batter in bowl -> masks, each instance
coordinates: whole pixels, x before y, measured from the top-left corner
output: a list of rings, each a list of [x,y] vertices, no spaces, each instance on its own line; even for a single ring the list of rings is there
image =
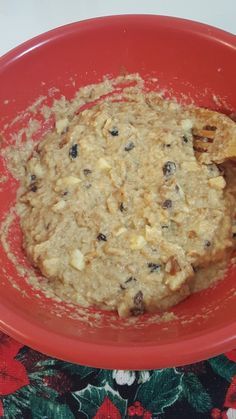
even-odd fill
[[[140,92],[123,101],[105,100],[70,117],[61,117],[56,121],[55,129],[40,142],[26,164],[19,198],[21,223],[24,239],[24,248],[32,263],[49,279],[48,286],[63,300],[73,302],[86,307],[91,306],[117,311],[121,317],[140,315],[147,311],[164,310],[176,304],[191,293],[191,285],[196,271],[223,259],[234,247],[235,186],[231,180],[233,167],[232,163],[225,163],[234,153],[229,156],[218,149],[214,156],[214,144],[235,140],[235,123],[224,115],[191,107],[184,107],[176,103],[163,99],[155,93]]]

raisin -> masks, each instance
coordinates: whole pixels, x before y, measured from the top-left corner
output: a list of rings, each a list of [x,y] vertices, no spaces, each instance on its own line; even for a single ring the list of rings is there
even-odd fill
[[[188,143],[189,140],[188,139],[185,135],[182,137],[184,143]]]
[[[162,205],[163,208],[166,209],[172,208],[172,201],[169,199],[168,199],[164,201]]]
[[[210,125],[206,125],[202,128],[205,130],[212,131],[216,131],[217,129],[217,127],[215,126]]]
[[[195,147],[194,145],[193,150],[200,153],[203,153],[207,152],[207,149],[200,147]]]
[[[99,233],[97,237],[97,240],[100,241],[107,241],[107,239],[106,235],[105,235],[101,233]]]
[[[211,246],[211,242],[209,240],[205,240],[204,244],[204,248],[205,247],[207,248]]]
[[[115,128],[112,128],[109,132],[113,137],[114,135],[114,137],[119,135],[119,133],[118,129],[114,127]]]
[[[127,210],[127,208],[125,207],[123,202],[121,202],[119,206],[119,210],[122,212],[128,211]]]
[[[63,196],[67,196],[68,195],[68,191],[64,191],[62,195]]]
[[[69,151],[69,156],[71,159],[75,159],[77,157],[78,153],[78,144],[73,144],[75,145],[72,145]]]
[[[232,235],[233,238],[236,238],[236,233],[235,231]]]
[[[174,162],[168,161],[163,165],[163,173],[165,177],[169,177],[173,175],[176,171],[176,164]]]
[[[213,142],[213,138],[208,138],[208,137],[196,134],[193,134],[194,140],[198,141],[199,140],[205,143],[211,143]]]
[[[134,282],[138,280],[134,277],[132,276],[128,278],[125,282],[126,284],[132,281],[134,281]]]
[[[149,264],[148,262],[148,268],[150,269],[150,273],[156,272],[160,272],[161,266],[162,265],[158,264],[150,262]]]
[[[138,305],[143,304],[143,295],[142,291],[139,291],[134,297],[134,303],[136,306],[140,306]]]
[[[131,282],[135,282],[138,280],[134,277],[132,276],[128,278],[124,283],[125,284],[121,284],[120,287],[122,290],[128,289],[127,288]]]
[[[125,146],[124,150],[129,152],[130,151],[135,147],[135,144],[132,142],[130,142]]]
[[[36,176],[37,175],[33,174],[30,176],[31,182],[29,187],[30,191],[35,192],[36,192],[38,188],[36,182]]]
[[[89,169],[84,169],[83,171],[85,176],[86,176],[92,173],[93,172]]]
[[[143,295],[142,291],[139,291],[134,297],[133,302],[134,300],[134,307],[130,309],[130,313],[134,316],[137,316],[143,314],[145,311],[145,307],[143,299]]]
[[[36,192],[38,188],[36,184],[35,183],[30,186],[30,191],[35,192]]]
[[[145,311],[144,308],[142,308],[134,307],[130,309],[130,314],[136,317],[140,315],[144,314]]]
[[[191,265],[193,270],[195,273],[198,272],[199,268],[200,267],[194,266],[193,264]]]
[[[162,225],[161,228],[164,229],[168,229],[170,227],[167,225]]]
[[[172,147],[171,146],[171,144],[166,144],[165,146],[168,148]]]

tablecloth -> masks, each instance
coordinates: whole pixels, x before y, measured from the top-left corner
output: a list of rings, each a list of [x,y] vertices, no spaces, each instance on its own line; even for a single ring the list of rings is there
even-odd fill
[[[6,335],[0,332],[0,416],[7,419],[75,419],[119,419],[123,418],[134,419],[142,418],[147,419],[193,419],[197,418],[230,419],[236,419],[236,350],[226,353],[214,358],[187,366],[165,369],[146,371],[103,370],[69,363],[50,357],[24,346]]]

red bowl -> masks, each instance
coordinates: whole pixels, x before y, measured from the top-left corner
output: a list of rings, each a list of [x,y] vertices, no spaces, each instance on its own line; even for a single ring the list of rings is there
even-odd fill
[[[174,18],[146,15],[128,15],[93,19],[65,26],[36,37],[13,50],[0,59],[0,92],[1,116],[0,129],[5,131],[6,138],[10,141],[11,134],[27,122],[27,115],[17,121],[7,129],[5,125],[42,95],[48,96],[61,95],[51,87],[56,87],[70,98],[80,86],[99,81],[106,74],[117,76],[123,71],[138,72],[145,78],[151,75],[158,78],[158,87],[167,89],[169,94],[186,101],[193,99],[196,104],[227,112],[236,111],[236,40],[235,36],[212,27],[194,22]],[[0,326],[3,331],[35,349],[65,360],[102,368],[131,369],[149,369],[174,366],[198,361],[231,349],[236,346],[236,302],[235,269],[231,268],[223,281],[212,288],[192,296],[173,309],[177,319],[164,323],[157,322],[155,316],[147,315],[134,326],[120,319],[113,313],[106,313],[88,309],[79,309],[45,298],[42,294],[31,289],[23,276],[18,275],[15,265],[9,258],[8,252],[0,248]],[[15,199],[17,183],[10,177],[7,182],[0,185],[0,219],[3,220]],[[11,246],[19,260],[24,258],[21,248],[20,228],[15,223],[10,230]],[[6,171],[2,161],[1,172]]]

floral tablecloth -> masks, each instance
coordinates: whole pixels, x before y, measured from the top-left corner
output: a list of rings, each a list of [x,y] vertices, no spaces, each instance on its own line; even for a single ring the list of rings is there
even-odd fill
[[[0,332],[0,417],[8,419],[71,419],[75,418],[84,419],[118,419],[125,418],[166,419],[170,418],[179,419],[211,418],[216,419],[236,419],[236,350],[206,361],[182,367],[167,369],[147,371],[137,371],[105,370],[86,367],[65,362],[49,357],[22,345],[6,335]]]

